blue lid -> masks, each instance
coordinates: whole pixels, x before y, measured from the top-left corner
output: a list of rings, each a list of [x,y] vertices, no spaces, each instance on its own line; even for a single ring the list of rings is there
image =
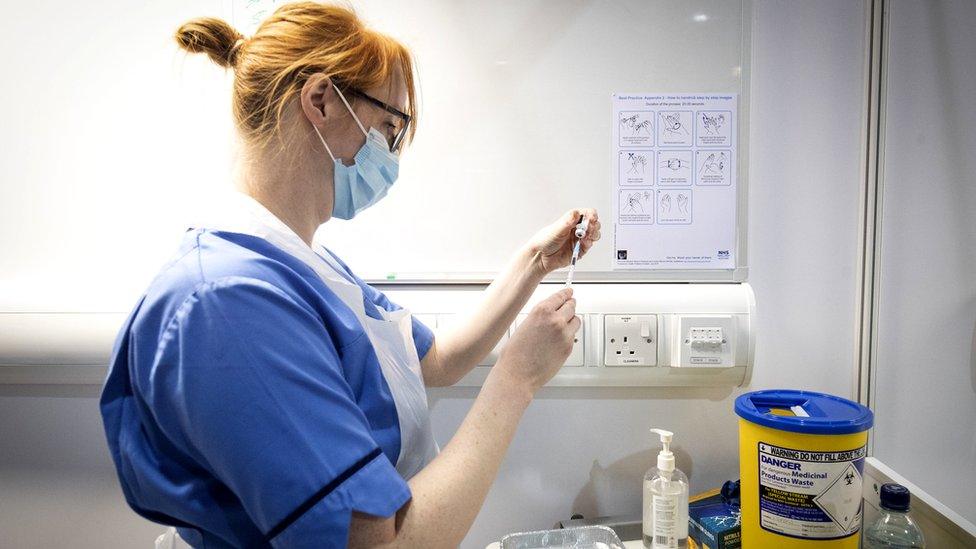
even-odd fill
[[[751,422],[771,428],[798,433],[828,435],[857,433],[867,430],[873,425],[873,413],[869,408],[844,398],[816,392],[795,390],[764,390],[743,394],[736,399],[734,408],[737,415]]]
[[[886,483],[881,486],[880,491],[880,504],[882,508],[898,511],[909,511],[911,498],[909,490],[900,484],[892,483]]]

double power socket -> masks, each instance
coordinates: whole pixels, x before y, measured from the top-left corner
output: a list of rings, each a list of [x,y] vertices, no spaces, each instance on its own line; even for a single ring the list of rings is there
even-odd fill
[[[663,315],[669,321],[659,327],[659,315],[615,315],[605,314],[603,318],[604,366],[658,366],[659,339],[668,337],[669,345],[663,349],[671,354],[663,365],[674,367],[730,367],[734,365],[734,318],[730,315]]]
[[[602,314],[603,366],[642,367],[659,366],[658,350],[661,338],[668,337],[669,344],[664,347],[664,352],[672,352],[670,361],[665,357],[664,365],[675,367],[733,367],[735,332],[735,323],[732,315],[669,315],[647,314]],[[588,332],[600,315],[579,315],[584,324],[575,339],[572,351],[564,366],[582,367],[587,363],[585,342],[598,343],[599,332],[588,338]],[[431,327],[448,328],[459,320],[460,316],[453,314],[416,315]],[[508,340],[510,332],[506,332],[492,351],[481,362],[478,366],[489,366],[494,364]],[[516,330],[527,315],[519,314],[510,330]]]

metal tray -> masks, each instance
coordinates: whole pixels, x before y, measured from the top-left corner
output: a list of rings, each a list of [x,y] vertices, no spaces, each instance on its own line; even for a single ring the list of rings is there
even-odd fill
[[[501,541],[501,549],[547,549],[551,548],[568,549],[624,549],[624,545],[612,529],[604,526],[585,526],[572,528],[548,530],[520,533],[513,533],[505,536]]]

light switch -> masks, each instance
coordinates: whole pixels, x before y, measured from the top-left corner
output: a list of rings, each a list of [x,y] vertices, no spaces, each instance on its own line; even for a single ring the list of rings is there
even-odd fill
[[[710,316],[696,315],[686,315],[679,317],[678,344],[680,351],[676,366],[683,367],[734,367],[733,361],[735,345],[734,319],[729,315]]]
[[[727,342],[722,328],[717,326],[712,327],[694,327],[690,328],[688,340],[693,349],[712,351],[717,351],[721,350],[721,346]]]

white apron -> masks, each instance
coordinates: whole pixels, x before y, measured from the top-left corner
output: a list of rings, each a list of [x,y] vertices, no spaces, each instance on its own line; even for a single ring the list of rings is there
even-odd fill
[[[363,327],[374,350],[395,404],[400,428],[400,452],[395,468],[402,477],[409,480],[432,460],[439,451],[432,434],[425,388],[423,383],[420,363],[413,340],[410,312],[405,309],[389,312],[380,307],[376,307],[383,319],[379,320],[365,315],[363,289],[342,275],[343,270],[327,250],[317,245],[321,252],[317,253],[286,225],[255,200],[246,195],[235,193],[224,213],[216,222],[201,224],[203,228],[246,234],[264,239],[312,268],[326,286],[338,296],[354,313]]]

